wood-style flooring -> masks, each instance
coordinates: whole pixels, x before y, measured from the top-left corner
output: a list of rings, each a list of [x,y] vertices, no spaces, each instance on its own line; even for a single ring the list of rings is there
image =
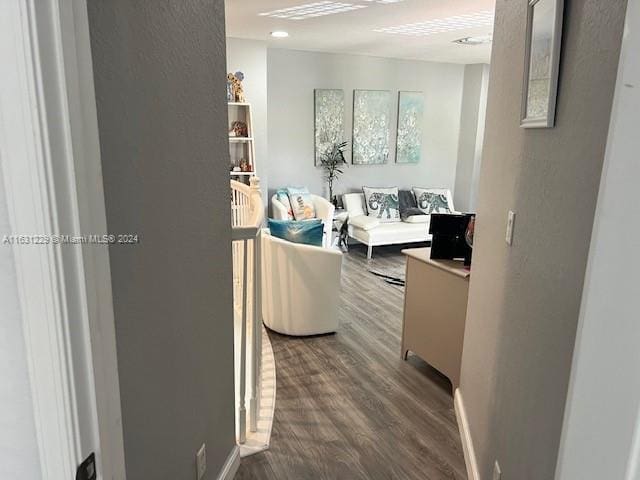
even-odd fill
[[[236,480],[271,480],[420,480],[467,479],[449,381],[414,355],[405,362],[400,359],[400,340],[402,324],[403,288],[392,285],[369,273],[369,269],[387,274],[404,276],[404,260],[399,247],[382,247],[374,249],[373,261],[367,263],[365,249],[356,245],[344,256],[342,286],[340,327],[337,334],[307,338],[292,338],[269,332],[276,360],[277,382],[275,413],[270,450],[243,459]]]

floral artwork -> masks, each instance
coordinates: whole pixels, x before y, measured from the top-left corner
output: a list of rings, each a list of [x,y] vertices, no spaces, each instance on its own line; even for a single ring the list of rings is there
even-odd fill
[[[361,165],[386,164],[389,156],[389,140],[390,124],[391,96],[390,91],[354,90],[353,119],[353,152],[352,163]]]
[[[398,125],[397,136],[396,163],[414,164],[419,163],[421,158],[422,148],[424,101],[422,92],[399,92],[398,109]]]
[[[344,91],[332,89],[317,89],[314,91],[315,103],[315,165],[321,165],[321,160],[336,144],[340,144],[343,140],[344,136]]]

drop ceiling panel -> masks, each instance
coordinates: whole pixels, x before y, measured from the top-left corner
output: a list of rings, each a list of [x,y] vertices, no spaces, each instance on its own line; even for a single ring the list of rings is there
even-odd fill
[[[315,1],[293,0],[226,0],[227,24],[227,35],[231,37],[266,41],[270,47],[399,58],[458,63],[489,63],[491,45],[461,45],[452,43],[455,39],[490,34],[493,29],[492,14],[496,0],[319,0]],[[276,30],[286,30],[291,36],[285,39],[273,39],[269,33]]]

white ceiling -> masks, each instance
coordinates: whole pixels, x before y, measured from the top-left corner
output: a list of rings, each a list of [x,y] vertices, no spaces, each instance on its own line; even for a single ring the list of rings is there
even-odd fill
[[[405,35],[377,32],[373,30],[448,18],[454,16],[474,14],[495,9],[495,0],[401,0],[394,3],[366,0],[334,0],[343,4],[362,5],[366,7],[340,13],[297,20],[264,16],[258,14],[317,2],[322,0],[226,0],[226,21],[227,35],[231,37],[266,41],[270,47],[303,50],[357,54],[385,57],[459,63],[489,63],[491,45],[460,45],[451,42],[462,37],[485,35],[493,32],[493,26],[467,27],[456,30],[422,36]],[[290,34],[289,38],[277,39],[270,36],[270,31],[283,30]]]

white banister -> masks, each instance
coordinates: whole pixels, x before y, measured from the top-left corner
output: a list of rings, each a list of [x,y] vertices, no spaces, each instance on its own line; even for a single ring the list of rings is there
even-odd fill
[[[239,421],[239,442],[244,443],[246,439],[246,409],[245,405],[246,387],[246,361],[247,313],[247,298],[248,290],[247,286],[248,260],[248,242],[246,238],[243,241],[243,266],[242,264],[243,273],[242,308],[242,313],[240,353],[240,370]]]
[[[259,180],[256,176],[250,178],[250,186],[231,180],[231,193],[234,287],[234,323],[239,343],[239,358],[236,365],[237,369],[236,376],[238,384],[238,443],[243,444],[246,439],[247,430],[246,395],[249,391],[249,430],[254,433],[257,429],[260,391],[262,339],[262,321],[260,297],[261,267],[261,232],[264,210]],[[251,362],[247,362],[247,358],[251,358]]]

